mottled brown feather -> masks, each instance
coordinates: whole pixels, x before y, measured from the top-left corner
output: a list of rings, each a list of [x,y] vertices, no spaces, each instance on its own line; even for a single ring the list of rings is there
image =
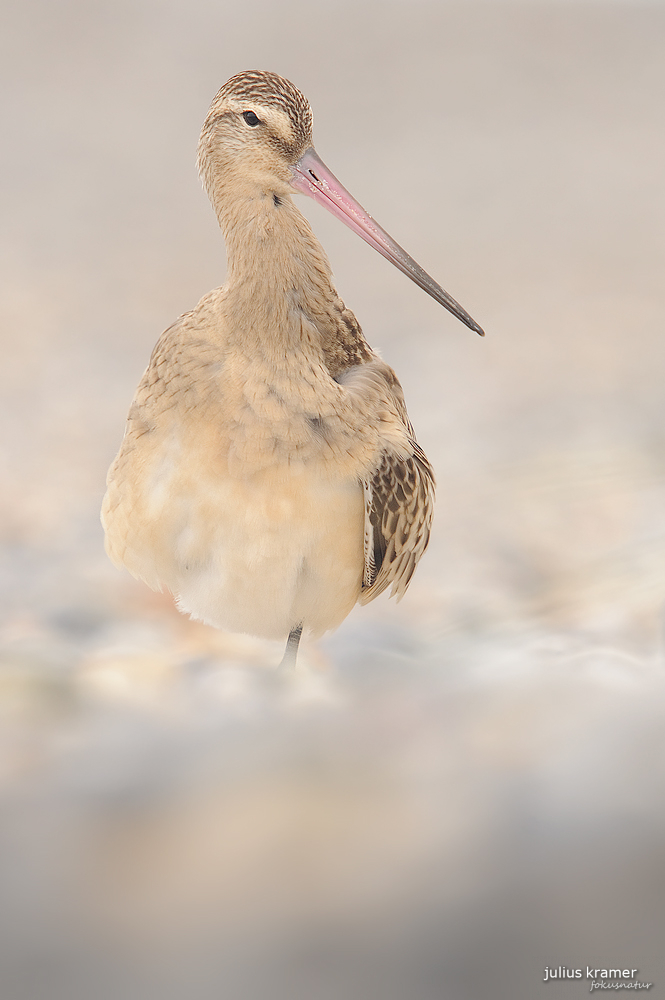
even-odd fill
[[[362,588],[358,603],[366,605],[392,585],[391,596],[396,596],[398,601],[404,596],[416,566],[429,542],[435,494],[435,480],[432,468],[423,451],[416,441],[404,406],[401,389],[395,400],[402,404],[404,425],[407,430],[411,454],[406,457],[394,450],[384,450],[374,474],[363,482],[365,505],[365,562]]]

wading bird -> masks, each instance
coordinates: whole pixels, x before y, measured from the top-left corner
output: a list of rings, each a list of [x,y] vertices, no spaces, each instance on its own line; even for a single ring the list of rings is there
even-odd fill
[[[203,126],[198,151],[198,168],[227,243],[228,277],[224,287],[212,291],[161,335],[133,400],[122,445],[109,473],[102,515],[109,558],[155,589],[170,589],[180,610],[215,627],[271,638],[288,637],[283,665],[294,664],[302,629],[318,636],[338,626],[356,603],[366,604],[389,587],[401,598],[429,541],[435,480],[429,462],[416,441],[397,376],[366,343],[356,318],[338,297],[325,253],[291,197],[302,192],[327,208],[471,329],[484,333],[468,314],[365,212],[321,161],[312,145],[312,110],[295,85],[272,72],[246,71],[233,76],[216,94]]]

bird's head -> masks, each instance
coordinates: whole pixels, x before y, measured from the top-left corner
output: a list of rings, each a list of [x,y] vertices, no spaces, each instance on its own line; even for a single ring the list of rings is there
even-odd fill
[[[295,192],[304,193],[319,203],[348,226],[460,320],[482,336],[483,331],[461,306],[430,277],[369,215],[328,169],[312,146],[312,113],[308,101],[294,85],[277,74],[263,71],[244,71],[233,76],[216,94],[204,123],[199,144],[198,163],[204,185],[221,222],[223,203],[231,196],[236,201],[272,197],[275,206],[279,207],[283,198]]]
[[[250,196],[274,194],[280,197],[293,192],[292,169],[306,149],[312,145],[312,113],[308,101],[293,84],[275,73],[260,71],[245,71],[235,75],[219,90],[212,103],[202,129],[198,154],[198,165],[204,185],[214,203],[215,186],[221,181],[232,184],[237,195],[242,196],[243,192]]]

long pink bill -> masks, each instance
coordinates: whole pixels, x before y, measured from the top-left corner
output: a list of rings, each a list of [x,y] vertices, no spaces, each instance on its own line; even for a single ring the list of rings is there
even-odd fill
[[[295,189],[311,197],[331,212],[410,278],[419,286],[471,329],[484,337],[484,331],[456,301],[440,286],[374,221],[328,169],[311,146],[291,168],[293,176],[292,183]]]

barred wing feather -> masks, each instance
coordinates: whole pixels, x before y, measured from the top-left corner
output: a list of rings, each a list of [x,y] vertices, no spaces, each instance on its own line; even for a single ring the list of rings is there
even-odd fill
[[[435,483],[432,469],[421,447],[411,438],[412,454],[405,459],[394,452],[385,451],[374,475],[363,483],[365,498],[365,567],[359,603],[366,604],[392,585],[391,596],[397,596],[398,602],[406,591],[416,566],[428,544],[432,517]]]

